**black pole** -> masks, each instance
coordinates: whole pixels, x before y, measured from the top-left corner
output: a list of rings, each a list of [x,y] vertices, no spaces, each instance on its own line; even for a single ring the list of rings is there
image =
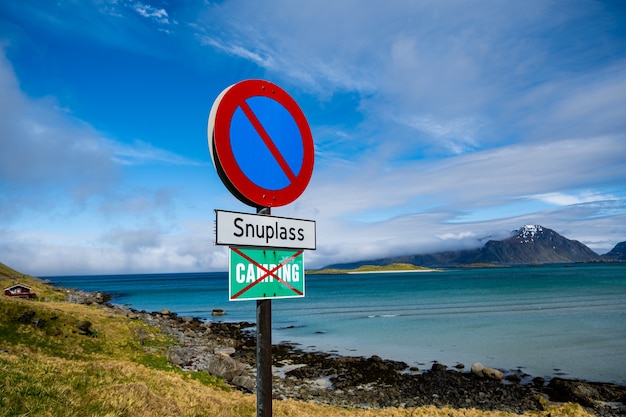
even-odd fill
[[[266,300],[257,300],[256,315],[257,338],[256,351],[256,360],[257,374],[256,378],[257,392],[257,417],[272,417],[272,355],[271,324],[271,299]],[[270,207],[258,209],[256,213],[270,215]]]
[[[256,318],[257,324],[257,344],[256,348],[257,366],[257,417],[272,417],[272,356],[271,325],[271,300],[257,300]]]

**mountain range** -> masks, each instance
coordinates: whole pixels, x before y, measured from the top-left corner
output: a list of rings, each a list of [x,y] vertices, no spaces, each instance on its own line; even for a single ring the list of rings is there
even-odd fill
[[[553,230],[539,225],[526,225],[513,232],[511,237],[503,240],[489,240],[483,247],[474,249],[439,252],[435,253],[397,256],[339,264],[330,265],[325,268],[342,269],[353,269],[365,265],[371,265],[382,266],[394,263],[408,263],[416,266],[433,267],[455,266],[485,264],[492,265],[547,264],[552,263],[587,262],[615,262],[626,261],[626,241],[618,244],[609,252],[603,255],[599,255],[579,241],[567,239]]]

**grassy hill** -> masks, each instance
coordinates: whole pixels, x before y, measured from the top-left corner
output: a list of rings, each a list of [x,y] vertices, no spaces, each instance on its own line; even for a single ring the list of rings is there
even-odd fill
[[[23,275],[0,263],[0,288],[5,288],[17,282],[31,287],[39,296],[35,299],[17,299],[0,294],[0,416],[107,416],[152,417],[167,416],[252,417],[256,415],[256,398],[227,387],[222,381],[204,373],[185,372],[170,364],[166,355],[167,349],[175,342],[156,328],[100,307],[66,303],[64,291],[47,285],[37,278]],[[483,412],[430,407],[415,409],[351,410],[287,400],[272,403],[275,417],[338,417],[481,416],[513,416],[504,412]],[[578,405],[568,404],[531,414],[538,417],[589,416]]]
[[[23,274],[1,263],[0,264],[0,290],[2,290],[1,294],[4,294],[4,289],[18,283],[28,286],[37,294],[39,299],[44,299],[50,301],[61,301],[65,300],[65,292],[61,289],[46,284],[41,279]]]

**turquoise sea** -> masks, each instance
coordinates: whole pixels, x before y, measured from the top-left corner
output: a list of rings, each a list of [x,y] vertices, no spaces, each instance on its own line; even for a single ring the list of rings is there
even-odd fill
[[[305,298],[272,300],[273,342],[288,341],[300,344],[302,348],[362,356],[378,355],[384,358],[404,361],[421,369],[429,369],[434,360],[452,367],[459,361],[468,367],[474,362],[508,371],[518,369],[531,376],[579,378],[592,381],[626,383],[626,264],[578,264],[503,268],[451,269],[439,272],[374,273],[339,275],[307,275]],[[255,321],[256,301],[228,301],[228,274],[224,273],[199,273],[47,277],[56,285],[92,291],[103,291],[114,295],[113,303],[147,311],[169,310],[183,316],[197,317],[209,321]],[[227,316],[211,317],[211,311],[216,308],[227,310]]]

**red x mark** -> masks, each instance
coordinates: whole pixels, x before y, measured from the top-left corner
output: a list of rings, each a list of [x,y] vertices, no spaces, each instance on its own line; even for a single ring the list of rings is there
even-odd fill
[[[258,263],[254,260],[242,252],[237,248],[231,247],[231,251],[232,250],[265,272],[262,276],[258,278],[247,286],[232,296],[232,299],[235,299],[260,282],[266,278],[271,275],[274,278],[293,291],[299,295],[304,295],[301,291],[294,287],[290,284],[286,282],[276,275],[276,271],[304,252],[301,250],[284,260],[278,265],[270,270],[267,269],[262,265]]]

